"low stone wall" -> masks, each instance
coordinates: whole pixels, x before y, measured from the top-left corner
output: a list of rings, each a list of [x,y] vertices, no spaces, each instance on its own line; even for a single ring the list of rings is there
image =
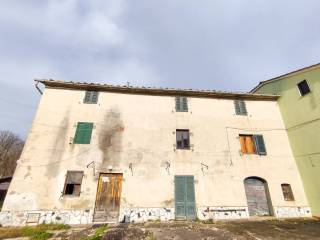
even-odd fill
[[[280,218],[290,218],[307,217],[312,217],[312,213],[310,207],[275,207],[275,215]]]
[[[65,224],[91,224],[92,222],[93,210],[57,210],[55,211],[33,211],[15,212],[11,211],[11,212],[6,211],[0,212],[0,224],[3,226],[19,226],[40,224],[44,223],[48,224],[50,223]]]

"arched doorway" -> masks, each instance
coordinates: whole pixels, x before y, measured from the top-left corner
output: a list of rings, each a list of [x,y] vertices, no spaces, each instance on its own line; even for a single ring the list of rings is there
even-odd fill
[[[249,213],[250,216],[269,216],[273,215],[271,202],[269,193],[267,183],[264,179],[257,177],[249,177],[244,180],[244,183],[247,201]]]

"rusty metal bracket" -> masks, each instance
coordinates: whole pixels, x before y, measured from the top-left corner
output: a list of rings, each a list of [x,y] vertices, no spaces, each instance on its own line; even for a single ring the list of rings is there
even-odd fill
[[[169,161],[166,162],[166,167],[165,168],[168,173],[169,176],[170,174],[170,167],[171,165]]]
[[[131,162],[129,165],[129,168],[131,171],[133,177],[133,164]]]
[[[89,163],[86,167],[89,168],[92,164],[93,168],[93,174],[95,177],[95,162],[93,161]]]
[[[209,166],[201,162],[201,170],[204,176],[204,169],[205,167],[208,171],[209,167]]]

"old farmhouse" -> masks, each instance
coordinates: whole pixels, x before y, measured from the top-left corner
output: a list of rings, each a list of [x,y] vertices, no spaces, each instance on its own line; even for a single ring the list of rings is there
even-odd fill
[[[0,214],[0,224],[5,225],[19,225],[45,223],[87,224],[95,222],[136,222],[160,219],[162,221],[177,219],[233,219],[248,218],[252,216],[303,217],[311,216],[311,212],[294,158],[277,100],[279,96],[274,95],[191,90],[134,87],[58,81],[52,80],[38,80],[45,88],[22,154],[19,161]]]

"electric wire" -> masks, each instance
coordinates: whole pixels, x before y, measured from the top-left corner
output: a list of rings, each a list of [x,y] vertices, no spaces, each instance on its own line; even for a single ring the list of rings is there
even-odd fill
[[[32,123],[32,127],[39,125],[49,127],[53,127],[62,129],[66,129],[73,128],[74,124],[71,126],[66,126],[56,125],[35,121],[37,120],[28,120],[14,116],[10,115],[2,115],[2,117],[8,117],[11,119],[19,121],[23,120]],[[242,128],[238,127],[226,126],[225,129],[230,129],[242,131],[258,132],[271,131],[286,131],[289,129],[283,128]],[[62,162],[66,162],[65,160],[71,159],[77,157],[90,151],[91,149],[82,152],[74,156],[69,157],[65,159],[53,162],[47,164],[35,165],[25,165],[27,167],[36,167],[47,166],[57,164]],[[283,158],[306,157],[320,154],[320,152],[313,152],[315,153],[310,153],[298,155],[268,155],[267,158],[277,158],[275,157]],[[0,98],[1,101],[9,103],[12,103],[36,110],[39,108],[27,104],[15,101],[7,100],[1,97]],[[212,156],[226,156],[226,154],[216,154],[219,152],[213,151],[209,151],[203,152],[202,150],[201,154],[209,154]],[[230,150],[228,155],[230,158],[230,165],[234,164],[233,163],[231,157],[239,157],[239,152],[234,152],[238,154],[233,154]],[[45,109],[54,115],[62,113],[49,109]],[[110,126],[101,122],[94,122],[94,124]],[[228,148],[230,148],[230,145],[228,133],[227,131],[227,140]],[[305,124],[320,120],[320,118],[309,121]],[[302,124],[297,125],[289,128],[290,129],[294,128]],[[50,149],[56,151],[60,151],[57,149]],[[19,166],[25,166],[20,163]],[[65,151],[65,149],[61,149],[61,151]],[[199,154],[199,151],[194,153]],[[42,149],[45,150],[51,150],[49,149]],[[172,151],[167,151],[170,152]],[[241,159],[241,154],[240,157]]]

